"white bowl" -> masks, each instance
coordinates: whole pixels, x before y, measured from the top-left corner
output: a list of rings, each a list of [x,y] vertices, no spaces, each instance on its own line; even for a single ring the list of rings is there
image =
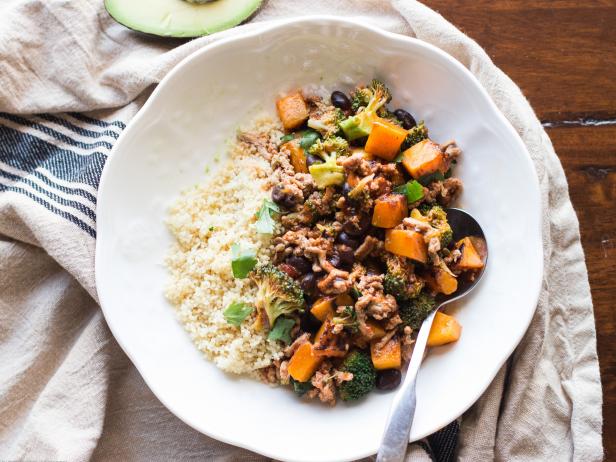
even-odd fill
[[[418,378],[418,405],[411,441],[433,433],[459,416],[478,399],[523,336],[535,309],[542,278],[542,252],[540,226],[540,195],[535,171],[522,141],[469,71],[446,53],[424,42],[332,17],[313,17],[281,22],[236,38],[221,40],[194,53],[168,74],[116,143],[101,179],[97,211],[96,280],[102,310],[114,335],[160,401],[187,424],[212,437],[278,459],[313,462],[355,459],[376,453],[393,393],[375,393],[356,405],[341,404],[333,409],[299,400],[287,388],[272,388],[252,380],[228,376],[204,359],[190,341],[162,294],[168,277],[163,261],[172,239],[163,222],[169,205],[184,188],[204,180],[206,166],[216,166],[215,156],[223,154],[225,141],[233,137],[238,124],[246,121],[261,109],[272,110],[276,96],[285,91],[315,83],[329,89],[345,89],[376,76],[388,83],[394,95],[391,108],[404,107],[428,125],[431,137],[440,143],[454,137],[464,152],[455,172],[466,184],[458,205],[472,213],[484,226],[490,250],[490,263],[480,287],[453,309],[464,330],[458,343],[430,350]]]

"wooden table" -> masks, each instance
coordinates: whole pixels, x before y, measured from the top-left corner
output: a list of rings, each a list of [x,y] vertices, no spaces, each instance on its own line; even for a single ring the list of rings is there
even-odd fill
[[[580,222],[582,241],[586,256],[597,327],[598,349],[604,393],[604,442],[607,461],[616,458],[616,0],[423,0],[426,4],[439,12],[484,47],[494,62],[520,86],[546,128],[567,175],[571,197]]]

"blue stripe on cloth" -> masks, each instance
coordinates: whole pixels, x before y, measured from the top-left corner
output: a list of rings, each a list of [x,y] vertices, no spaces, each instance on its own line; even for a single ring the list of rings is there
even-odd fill
[[[96,231],[91,227],[73,215],[55,207],[50,203],[24,189],[17,186],[12,186],[8,188],[4,188],[28,197],[43,206],[48,210],[62,217],[75,224],[84,231],[94,238],[96,237]]]
[[[72,117],[81,121],[93,124],[101,127],[116,126],[121,129],[123,129],[127,126],[123,122],[119,121],[114,121],[108,122],[103,120],[92,118],[83,114],[79,113],[67,113]]]
[[[77,195],[86,199],[93,203],[95,206],[97,199],[95,195],[83,189],[78,186],[74,186],[68,187],[60,184],[47,176],[39,170],[34,171],[29,174],[33,175],[38,178],[43,182],[49,187],[69,194]]]
[[[5,126],[0,126],[0,160],[14,167],[27,172],[32,172],[37,167],[44,167],[56,177],[66,181],[84,183],[97,189],[101,173],[107,156],[98,150],[87,155],[80,155],[70,150],[61,148],[34,136]]]
[[[99,138],[103,136],[109,136],[117,140],[119,133],[111,129],[107,129],[102,132],[93,131],[73,124],[65,119],[51,114],[41,114],[37,117],[60,125],[80,135],[92,138]]]
[[[38,192],[45,195],[50,199],[59,204],[76,209],[93,220],[94,222],[96,219],[96,215],[93,209],[79,202],[64,198],[41,186],[27,177],[23,177],[0,170],[0,176],[3,176],[15,182],[19,182],[23,184],[26,184]],[[9,189],[13,186],[7,186],[0,184],[0,190]]]
[[[84,143],[69,137],[45,125],[37,123],[25,118],[11,114],[4,113],[0,113],[0,117],[15,123],[32,128],[55,138],[60,141],[72,146],[80,148],[84,150],[90,150],[103,147],[111,151],[112,144],[106,141],[99,141],[92,143]]]

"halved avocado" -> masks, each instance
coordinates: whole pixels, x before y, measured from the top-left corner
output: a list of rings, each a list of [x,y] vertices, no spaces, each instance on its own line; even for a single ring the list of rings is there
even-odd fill
[[[246,19],[258,9],[263,0],[216,0],[205,3],[190,2],[185,0],[105,0],[105,6],[110,15],[119,23],[134,30],[161,36],[172,37],[195,37],[210,34],[233,27]]]

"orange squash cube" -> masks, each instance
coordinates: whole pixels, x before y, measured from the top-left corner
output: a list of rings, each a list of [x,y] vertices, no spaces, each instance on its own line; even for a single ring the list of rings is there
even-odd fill
[[[431,347],[444,345],[456,341],[460,338],[462,327],[454,317],[440,312],[437,312],[430,330],[427,342],[427,345]]]
[[[409,230],[391,229],[386,231],[385,238],[384,249],[397,255],[406,257],[425,264],[428,260],[427,245],[422,234]]]
[[[388,194],[376,199],[373,212],[372,225],[381,228],[392,228],[400,224],[404,218],[408,216],[408,209],[406,197],[400,194]]]
[[[436,284],[438,288],[438,292],[448,295],[453,293],[457,290],[458,286],[458,282],[456,278],[446,271],[441,269],[436,270],[435,278]]]
[[[372,129],[368,138],[364,149],[368,153],[389,161],[393,160],[398,153],[403,142],[408,134],[406,130],[384,119],[379,119],[373,122]]]
[[[333,307],[333,300],[330,298],[321,298],[315,301],[310,310],[314,317],[323,322],[329,315],[333,315],[334,310]]]
[[[399,339],[398,340],[395,336],[383,345],[379,345],[380,341],[378,340],[373,340],[370,345],[371,357],[375,369],[379,370],[392,369],[396,369],[401,367],[401,345]]]
[[[292,130],[302,125],[309,117],[308,109],[304,99],[300,92],[295,92],[276,101],[277,112],[285,130]]]
[[[314,356],[311,343],[307,342],[300,346],[293,355],[288,364],[288,371],[290,376],[295,380],[301,382],[305,382],[309,380],[323,361],[322,357]]]
[[[341,294],[337,296],[336,295],[335,301],[337,306],[352,306],[354,305],[354,301],[352,297],[348,294],[344,293],[346,294]]]
[[[293,165],[294,169],[297,173],[308,173],[307,161],[305,153],[303,148],[299,144],[298,140],[292,140],[282,145],[280,149],[286,149],[289,151],[291,164]]]
[[[469,237],[465,237],[456,244],[456,246],[461,252],[461,256],[457,266],[463,270],[475,270],[483,268],[484,263],[478,251],[475,247],[472,241]]]
[[[405,151],[402,156],[402,163],[410,175],[415,179],[439,171],[444,174],[448,168],[447,163],[439,145],[426,138]]]

